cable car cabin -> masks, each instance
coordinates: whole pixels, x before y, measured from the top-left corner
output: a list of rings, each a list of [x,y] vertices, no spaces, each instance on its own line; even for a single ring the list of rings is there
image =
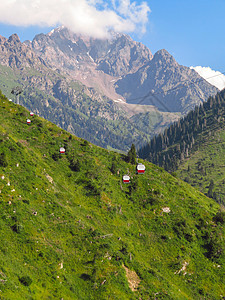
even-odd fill
[[[27,119],[27,124],[31,124],[31,120],[29,119]]]
[[[32,112],[30,112],[30,116],[34,116],[34,113]]]
[[[145,172],[145,166],[143,164],[139,163],[137,166],[137,174],[144,174]]]
[[[130,183],[130,177],[128,175],[124,175],[123,178],[123,183]]]
[[[60,154],[65,154],[65,148],[61,147],[60,150]]]

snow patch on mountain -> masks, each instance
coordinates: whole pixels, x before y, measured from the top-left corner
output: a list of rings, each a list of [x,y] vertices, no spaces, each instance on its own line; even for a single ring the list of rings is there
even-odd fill
[[[194,67],[190,67],[190,68],[195,70],[199,75],[211,84],[216,87],[220,90],[224,89],[225,87],[225,75],[218,71],[215,71],[210,68],[211,67],[205,67],[198,66]]]

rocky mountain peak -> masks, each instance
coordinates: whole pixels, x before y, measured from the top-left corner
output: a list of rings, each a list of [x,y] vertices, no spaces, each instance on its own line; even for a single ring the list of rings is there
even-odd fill
[[[151,52],[147,47],[140,43],[133,41],[128,35],[123,34],[117,35],[114,39],[110,40],[108,44],[108,51],[106,55],[99,60],[99,64],[98,69],[102,70],[106,73],[113,76],[123,76],[129,73],[133,73],[139,68],[151,60],[153,56]]]
[[[21,43],[19,38],[17,34],[13,34],[8,38],[8,42],[11,43],[15,43],[13,44],[20,43]]]
[[[157,62],[156,61],[160,63],[161,61],[161,63],[172,64],[172,65],[175,64],[178,66],[178,64],[174,58],[167,50],[163,49],[162,49],[158,51],[154,54],[153,58],[153,62]]]
[[[40,59],[28,45],[31,42],[23,43],[21,42],[17,34],[12,34],[8,39],[6,38],[0,38],[0,60],[2,65],[4,65],[8,66],[12,68],[17,68],[30,67],[41,68],[45,63],[44,61]]]
[[[191,109],[203,101],[207,100],[208,97],[217,93],[218,89],[214,87],[204,80],[195,72],[189,68],[178,64],[171,54],[164,49],[163,49],[156,52],[152,60],[145,65],[136,72],[132,74],[129,74],[116,82],[117,86],[116,90],[118,94],[120,94],[126,99],[128,103],[137,104],[153,105],[163,111],[181,112],[185,114]],[[190,85],[190,82],[199,82],[195,85]]]
[[[4,37],[0,35],[0,44],[2,44],[7,41],[7,38]]]
[[[150,50],[142,44],[134,41],[128,35],[112,32],[110,38],[100,39],[76,34],[65,27],[59,27],[46,34],[40,34],[36,36],[31,43],[26,43],[31,49],[54,69],[57,69],[59,72],[68,74],[72,77],[91,87],[99,86],[101,90],[108,91],[110,85],[114,90],[112,82],[119,78],[118,77],[126,75],[128,73],[132,73],[152,59],[152,55]]]
[[[60,26],[58,27],[53,29],[48,33],[45,35],[50,36],[58,34],[63,33],[64,35],[70,31],[64,26]]]

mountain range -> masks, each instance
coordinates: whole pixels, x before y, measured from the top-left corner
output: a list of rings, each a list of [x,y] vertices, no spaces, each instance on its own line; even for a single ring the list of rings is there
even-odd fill
[[[199,76],[197,72],[187,67],[179,65],[172,56],[165,50],[160,50],[153,56],[150,50],[142,44],[134,41],[127,35],[123,34],[114,33],[111,39],[100,40],[96,39],[78,36],[70,31],[66,28],[62,27],[55,30],[46,35],[37,35],[32,42],[26,42],[35,52],[39,56],[50,63],[51,67],[55,68],[67,73],[71,76],[85,84],[96,88],[103,87],[108,80],[107,91],[101,89],[102,92],[111,92],[106,95],[112,98],[118,96],[129,103],[154,105],[164,111],[169,111],[185,113],[196,105],[207,99],[211,95],[218,91]],[[104,84],[99,83],[101,74],[104,78]],[[172,89],[179,90],[178,92],[169,91]],[[152,99],[157,94],[155,101]],[[112,94],[112,90],[118,92]],[[111,90],[109,87],[111,82]]]
[[[0,85],[3,93],[9,97],[12,88],[18,85],[24,90],[20,97],[20,103],[36,113],[50,120],[61,127],[100,146],[125,150],[133,143],[138,147],[144,144],[156,133],[161,131],[174,121],[218,91],[216,87],[212,86],[195,72],[189,68],[179,65],[171,55],[165,50],[160,50],[153,56],[150,50],[142,44],[134,41],[128,35],[113,33],[111,39],[101,40],[74,34],[65,27],[60,27],[47,34],[39,34],[31,41],[21,42],[16,34],[7,39],[3,37],[0,38]]]

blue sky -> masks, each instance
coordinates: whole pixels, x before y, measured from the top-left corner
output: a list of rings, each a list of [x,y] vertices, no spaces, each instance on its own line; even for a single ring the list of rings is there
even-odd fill
[[[199,65],[211,68],[221,72],[225,72],[225,61],[224,57],[225,49],[225,0],[173,0],[169,1],[165,0],[153,0],[145,1],[120,0],[103,1],[99,0],[66,0],[78,7],[79,3],[86,5],[86,11],[90,8],[88,17],[84,16],[81,20],[81,26],[72,22],[74,26],[80,30],[89,30],[88,27],[95,27],[89,22],[92,18],[90,16],[95,14],[100,21],[100,26],[95,19],[96,28],[95,32],[100,35],[105,29],[107,25],[107,21],[110,20],[110,26],[121,31],[134,31],[129,33],[133,39],[141,42],[150,48],[153,54],[158,50],[163,48],[170,52],[179,63],[188,66],[195,66]],[[0,35],[7,37],[16,32],[22,41],[28,39],[32,40],[35,35],[42,32],[46,33],[65,20],[62,16],[53,18],[51,17],[61,13],[52,7],[53,0],[35,0],[33,3],[43,2],[45,9],[42,14],[43,7],[40,6],[38,10],[39,14],[34,11],[32,7],[26,11],[20,10],[14,4],[15,12],[11,11],[9,16],[4,10],[6,4],[0,4]],[[26,3],[28,7],[32,1],[28,0],[6,0],[2,2]],[[50,17],[46,19],[42,17],[49,8]],[[123,21],[118,21],[119,16],[123,18]],[[56,0],[59,4],[63,2],[62,0]],[[103,13],[98,15],[99,10]],[[145,28],[147,32],[143,33]],[[66,9],[64,14],[66,17]]]
[[[172,54],[179,63],[188,66],[194,66],[199,65],[207,67],[208,66],[218,71],[225,72],[225,60],[224,56],[225,52],[225,0],[183,0],[159,1],[155,0],[149,1],[151,10],[149,17],[146,34],[142,36],[140,40],[150,48],[154,52],[160,49],[164,48]]]

